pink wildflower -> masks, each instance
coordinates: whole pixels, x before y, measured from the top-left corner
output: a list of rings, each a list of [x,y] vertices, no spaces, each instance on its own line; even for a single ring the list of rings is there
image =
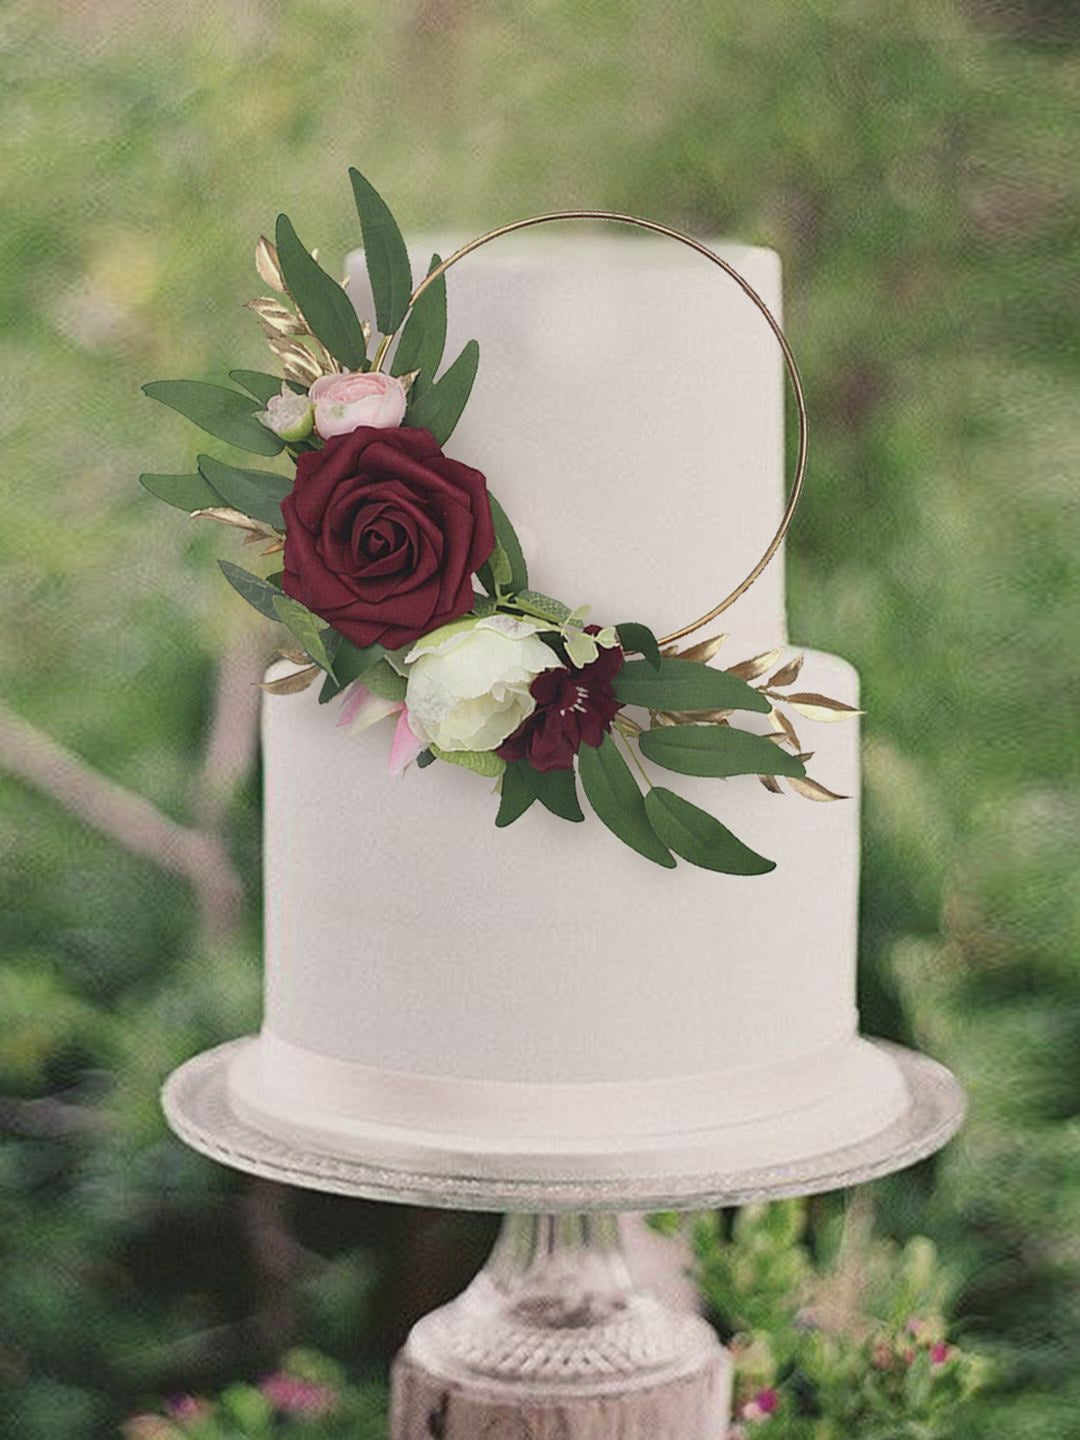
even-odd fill
[[[312,1417],[324,1416],[336,1409],[338,1402],[338,1393],[333,1387],[304,1379],[282,1372],[274,1372],[261,1382],[260,1389],[264,1396],[282,1413]]]
[[[932,1366],[940,1366],[945,1364],[950,1359],[952,1352],[952,1347],[943,1341],[939,1341],[932,1346],[930,1350],[930,1360]]]

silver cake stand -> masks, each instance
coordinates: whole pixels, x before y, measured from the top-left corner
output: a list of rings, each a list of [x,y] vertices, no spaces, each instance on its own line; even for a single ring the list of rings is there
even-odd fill
[[[347,1196],[428,1206],[505,1213],[504,1226],[487,1265],[461,1297],[418,1322],[395,1364],[391,1423],[393,1440],[657,1440],[724,1440],[730,1403],[731,1365],[710,1327],[698,1315],[673,1311],[633,1283],[621,1247],[617,1212],[722,1207],[851,1187],[910,1165],[938,1150],[959,1128],[966,1108],[962,1089],[947,1068],[918,1053],[882,1042],[902,1072],[911,1102],[899,1119],[866,1140],[786,1164],[688,1175],[643,1174],[617,1180],[527,1179],[499,1174],[496,1162],[482,1175],[434,1175],[291,1144],[244,1122],[231,1108],[226,1081],[228,1065],[243,1039],[199,1055],[170,1075],[162,1094],[167,1122],[183,1142],[219,1162],[270,1180]]]

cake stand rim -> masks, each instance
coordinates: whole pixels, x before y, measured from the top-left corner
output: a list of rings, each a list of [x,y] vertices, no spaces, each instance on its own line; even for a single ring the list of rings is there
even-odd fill
[[[190,1148],[233,1169],[281,1183],[351,1197],[445,1209],[498,1212],[696,1210],[822,1193],[864,1183],[918,1162],[940,1149],[960,1128],[967,1110],[963,1088],[948,1067],[916,1050],[876,1038],[869,1041],[890,1055],[901,1071],[911,1098],[906,1112],[875,1134],[854,1144],[783,1163],[696,1174],[647,1175],[589,1179],[524,1179],[500,1175],[467,1176],[408,1169],[289,1143],[242,1120],[229,1105],[227,1067],[238,1050],[256,1038],[248,1035],[199,1053],[172,1071],[162,1087],[161,1101],[167,1123],[175,1135]]]

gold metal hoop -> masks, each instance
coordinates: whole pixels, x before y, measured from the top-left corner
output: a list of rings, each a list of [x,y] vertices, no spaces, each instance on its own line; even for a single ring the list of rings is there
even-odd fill
[[[573,210],[537,215],[499,226],[463,245],[431,271],[412,293],[405,316],[430,286],[463,258],[492,241],[514,232],[549,223],[586,220],[619,223],[655,233],[674,240],[694,250],[720,268],[736,283],[765,319],[780,346],[787,375],[792,387],[798,414],[798,439],[796,463],[786,506],[777,529],[763,554],[745,578],[722,600],[702,616],[661,639],[662,646],[672,644],[707,626],[751,587],[775,555],[790,526],[803,489],[808,447],[808,425],[804,393],[797,365],[785,334],[766,304],[745,278],[729,263],[696,239],[661,223],[628,214],[595,210]],[[379,371],[384,361],[397,330],[382,339],[373,361],[373,371]]]

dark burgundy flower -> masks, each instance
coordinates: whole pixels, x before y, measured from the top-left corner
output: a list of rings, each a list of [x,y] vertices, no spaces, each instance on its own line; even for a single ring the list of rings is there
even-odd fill
[[[624,657],[620,646],[601,648],[596,660],[580,669],[560,668],[541,672],[530,686],[537,707],[521,726],[495,752],[508,761],[526,760],[533,769],[543,772],[572,768],[575,756],[582,745],[599,746],[621,707],[612,690],[612,682],[622,666]],[[597,633],[599,627],[589,626],[589,633]]]
[[[364,648],[376,642],[395,650],[466,613],[473,606],[472,573],[488,559],[494,546],[494,533],[485,478],[480,472],[445,456],[427,429],[365,426],[343,435],[331,437],[322,449],[304,453],[298,458],[296,484],[282,504],[286,535],[282,589],[324,619],[355,645]]]

